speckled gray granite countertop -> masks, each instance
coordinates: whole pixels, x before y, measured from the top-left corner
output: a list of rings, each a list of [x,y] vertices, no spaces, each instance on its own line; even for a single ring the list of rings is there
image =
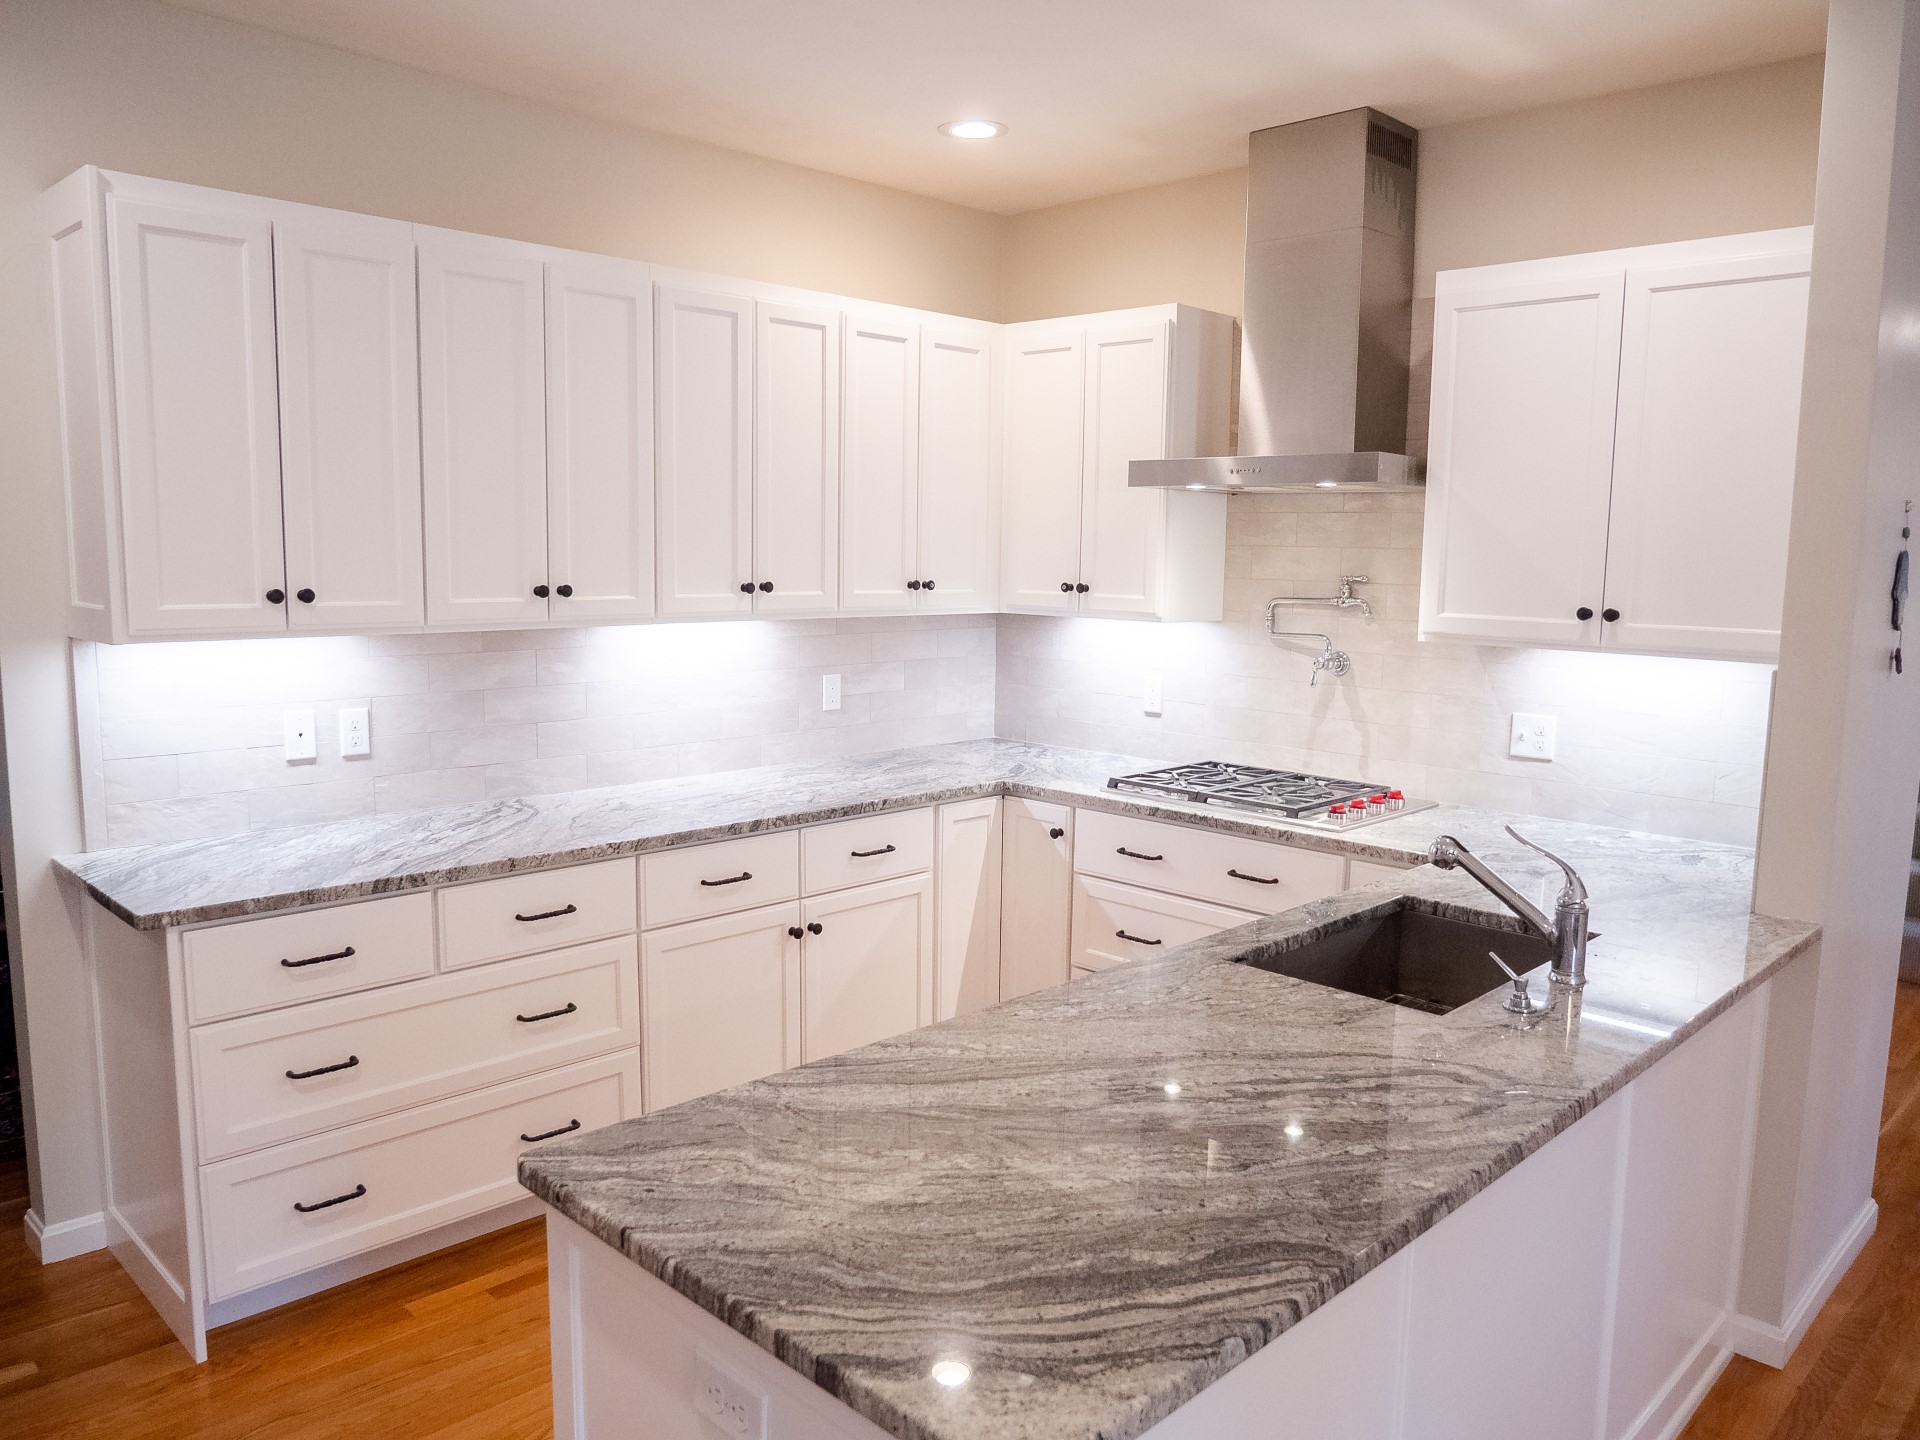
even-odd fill
[[[1498,993],[1436,1018],[1233,963],[1235,957],[1300,943],[1347,916],[1401,903],[1490,919],[1492,902],[1466,878],[1425,868],[1055,989],[547,1147],[521,1162],[522,1182],[553,1206],[902,1440],[1131,1440],[1473,1196],[1808,947],[1816,928],[1749,914],[1751,855],[1742,849],[1528,818],[1521,829],[1576,863],[1591,886],[1596,930],[1586,991],[1529,1026],[1505,1014]],[[1544,864],[1506,840],[1497,817],[1454,810],[1401,817],[1395,844],[1448,827],[1507,873],[1546,879]],[[968,1384],[945,1390],[928,1373],[944,1357],[973,1366]]]
[[[160,845],[88,852],[55,861],[105,907],[140,929],[182,925],[620,856],[941,801],[1004,793],[1205,823],[1214,828],[1406,863],[1421,858],[1433,831],[1431,818],[1474,814],[1451,807],[1368,826],[1350,836],[1316,833],[1288,823],[1113,792],[1105,787],[1110,776],[1154,767],[1158,761],[1017,742],[982,739],[815,763],[777,766]]]

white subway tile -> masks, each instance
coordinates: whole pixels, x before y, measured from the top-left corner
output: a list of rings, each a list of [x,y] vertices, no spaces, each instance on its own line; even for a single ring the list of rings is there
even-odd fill
[[[537,758],[537,728],[530,724],[454,730],[439,730],[432,733],[432,755],[435,767],[440,769],[495,764]]]

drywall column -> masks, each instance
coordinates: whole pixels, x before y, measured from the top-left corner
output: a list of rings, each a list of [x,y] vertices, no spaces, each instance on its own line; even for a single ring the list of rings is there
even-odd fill
[[[1764,1359],[1782,1360],[1872,1228],[1871,1190],[1920,760],[1920,665],[1892,674],[1888,596],[1906,500],[1920,500],[1920,44],[1920,5],[1911,0],[1834,0],[1830,13],[1818,175],[1808,337],[1783,634],[1761,814],[1755,899],[1759,911],[1819,922],[1825,931],[1816,968],[1805,975],[1802,1002],[1773,1005],[1741,1308],[1754,1335],[1740,1345]]]

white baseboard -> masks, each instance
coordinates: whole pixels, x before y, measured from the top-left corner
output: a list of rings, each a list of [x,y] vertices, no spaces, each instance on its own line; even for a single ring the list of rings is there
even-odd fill
[[[1677,1368],[1659,1393],[1623,1434],[1622,1440],[1676,1440],[1732,1358],[1733,1351],[1723,1342],[1724,1326],[1716,1325]]]
[[[1870,1198],[1858,1216],[1843,1234],[1789,1312],[1784,1324],[1775,1324],[1736,1312],[1729,1324],[1729,1343],[1735,1352],[1775,1368],[1784,1368],[1818,1313],[1873,1234],[1877,1224],[1878,1204]]]
[[[105,1248],[108,1243],[106,1217],[102,1211],[49,1225],[45,1225],[35,1210],[28,1209],[23,1220],[26,1244],[43,1264],[50,1264]]]

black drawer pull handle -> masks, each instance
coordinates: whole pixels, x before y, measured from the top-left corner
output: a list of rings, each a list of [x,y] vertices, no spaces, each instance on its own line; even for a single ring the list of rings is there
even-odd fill
[[[516,913],[514,917],[516,921],[525,923],[554,918],[576,913],[577,905],[570,903],[561,908],[530,915]]]
[[[1126,857],[1144,861],[1162,862],[1165,857],[1157,854],[1151,855],[1133,851],[1124,847],[1116,847],[1116,853]]]
[[[296,960],[283,957],[279,963],[286,968],[298,968],[353,957],[357,951],[350,945],[340,951]]]
[[[345,1061],[304,1071],[289,1070],[284,1073],[289,1080],[300,1080],[342,1071],[357,1067],[360,1063],[357,1056],[351,1055]]]
[[[581,1129],[581,1123],[576,1117],[568,1125],[537,1134],[520,1134],[521,1142],[532,1144],[554,1138]]]
[[[879,849],[862,851],[856,850],[849,853],[852,858],[871,858],[895,852],[896,848],[893,844],[888,844]]]
[[[518,1022],[525,1023],[534,1023],[575,1013],[579,1008],[576,1003],[570,1002],[561,1008],[533,1015],[515,1015]]]
[[[1232,878],[1267,885],[1274,885],[1279,883],[1279,879],[1262,877],[1246,874],[1230,867],[1227,873]]]
[[[367,1194],[367,1188],[363,1183],[356,1185],[353,1191],[310,1205],[294,1201],[293,1207],[298,1213],[309,1214],[363,1197]]]
[[[744,871],[739,875],[722,879],[714,880],[703,879],[698,882],[702,887],[717,887],[740,883],[751,880],[753,876],[750,871]]]
[[[1152,946],[1158,946],[1164,943],[1161,939],[1150,939],[1134,936],[1121,929],[1115,932],[1116,937],[1135,943]]]
[[[1063,827],[1050,827],[1048,834],[1050,838],[1056,840],[1063,838],[1066,832]]]

